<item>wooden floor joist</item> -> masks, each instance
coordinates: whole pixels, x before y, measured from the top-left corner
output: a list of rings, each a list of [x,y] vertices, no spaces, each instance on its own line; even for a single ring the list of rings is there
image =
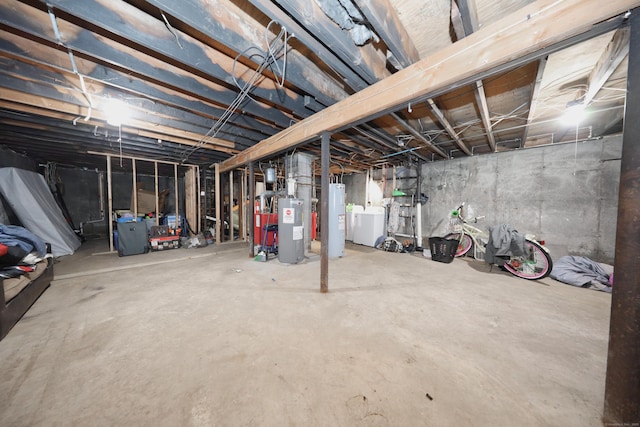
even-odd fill
[[[603,2],[596,0],[568,0],[560,2],[553,0],[539,0],[496,22],[483,28],[462,40],[439,51],[369,87],[319,112],[221,163],[220,170],[227,171],[248,163],[279,153],[317,138],[325,131],[336,131],[388,111],[392,111],[402,105],[418,99],[433,96],[466,80],[498,68],[514,60],[536,52],[589,30],[593,25],[623,13],[640,5],[640,1],[614,0]]]

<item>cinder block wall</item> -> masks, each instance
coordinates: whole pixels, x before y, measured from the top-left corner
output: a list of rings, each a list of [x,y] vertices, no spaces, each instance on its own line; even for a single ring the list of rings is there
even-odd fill
[[[612,263],[614,258],[616,221],[622,139],[621,135],[591,141],[548,146],[424,164],[422,169],[423,177],[422,191],[431,197],[423,209],[423,235],[442,235],[448,230],[450,212],[462,202],[466,202],[467,215],[473,216],[486,215],[485,219],[480,223],[482,227],[506,223],[525,233],[531,233],[546,241],[554,259],[564,255],[584,255],[601,262]]]
[[[466,216],[487,216],[478,224],[481,228],[506,223],[522,232],[534,234],[545,241],[554,259],[567,255],[583,255],[600,262],[613,263],[615,248],[615,237],[622,135],[618,135],[584,142],[553,145],[422,164],[422,190],[430,199],[422,208],[423,237],[445,235],[450,228],[450,212],[462,202],[466,203]],[[350,177],[344,181],[347,186],[348,202],[363,199],[365,188],[364,178]]]

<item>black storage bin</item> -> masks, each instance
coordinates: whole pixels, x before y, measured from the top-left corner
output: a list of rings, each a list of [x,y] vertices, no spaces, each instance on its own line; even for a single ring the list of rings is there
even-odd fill
[[[431,253],[431,257],[433,261],[441,262],[446,263],[451,263],[454,258],[459,244],[459,240],[453,239],[448,239],[440,237],[429,237],[429,245]]]
[[[118,256],[126,256],[147,253],[149,250],[149,244],[146,224],[143,222],[123,222],[117,223],[118,239]]]

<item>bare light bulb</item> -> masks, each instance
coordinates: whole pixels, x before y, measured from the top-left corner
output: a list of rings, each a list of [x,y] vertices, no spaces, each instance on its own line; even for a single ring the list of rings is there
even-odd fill
[[[127,104],[120,100],[116,99],[109,99],[105,105],[105,112],[107,116],[107,123],[113,126],[121,126],[128,116],[129,111],[128,110]]]

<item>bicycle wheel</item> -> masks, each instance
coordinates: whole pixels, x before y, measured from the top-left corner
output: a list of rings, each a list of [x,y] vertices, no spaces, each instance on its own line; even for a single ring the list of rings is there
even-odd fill
[[[473,246],[473,242],[472,237],[465,233],[449,233],[443,238],[458,240],[459,242],[458,247],[455,254],[455,257],[460,257],[466,255],[470,251]]]
[[[529,280],[536,280],[541,279],[549,275],[553,267],[552,259],[547,251],[537,242],[526,240],[525,246],[528,256],[512,257],[502,266],[510,273],[518,277]]]

